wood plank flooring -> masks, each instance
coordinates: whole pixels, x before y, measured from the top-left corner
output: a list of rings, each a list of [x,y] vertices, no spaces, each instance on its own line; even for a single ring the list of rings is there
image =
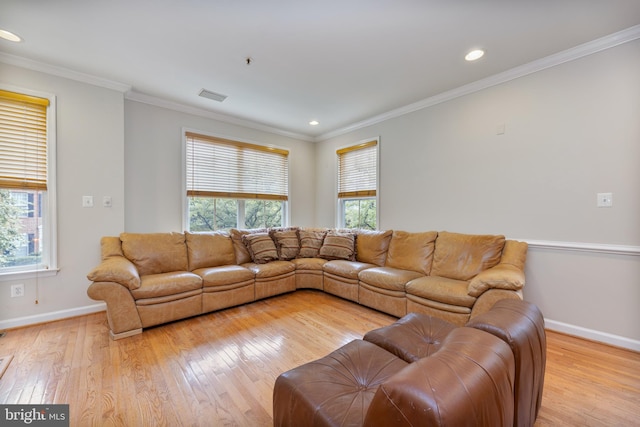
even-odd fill
[[[145,330],[143,334],[117,341],[108,339],[106,315],[101,313],[8,331],[0,340],[0,355],[13,354],[14,358],[0,382],[0,403],[46,404],[69,403],[71,426],[272,426],[272,393],[274,381],[279,374],[301,364],[321,357],[372,329],[392,323],[395,318],[320,292],[308,290],[285,295]],[[535,425],[618,426],[637,425],[640,421],[640,354],[548,331],[548,357],[542,408]]]

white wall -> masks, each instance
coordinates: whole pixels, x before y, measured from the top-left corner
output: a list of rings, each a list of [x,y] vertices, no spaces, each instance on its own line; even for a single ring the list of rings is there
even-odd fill
[[[135,101],[127,100],[125,104],[125,140],[126,215],[125,230],[132,232],[182,231],[182,204],[183,200],[182,137],[183,128],[243,141],[282,147],[289,150],[290,182],[290,212],[291,224],[302,226],[314,226],[314,206],[315,148],[313,143],[290,138],[159,107]]]
[[[635,41],[496,86],[324,141],[317,146],[317,225],[333,226],[335,218],[335,148],[380,135],[380,229],[445,230],[461,232],[503,234],[511,238],[565,244],[577,242],[593,248],[603,244],[621,245],[631,249],[631,255],[552,249],[532,245],[527,263],[525,297],[540,306],[551,327],[640,349],[640,254],[636,253],[640,244],[640,41]],[[613,192],[613,208],[596,208],[597,192]],[[497,127],[504,124],[504,135],[497,135]]]
[[[124,225],[124,118],[123,93],[116,91],[6,64],[0,64],[0,82],[19,88],[54,94],[57,98],[57,213],[58,225],[58,262],[60,270],[55,276],[35,279],[7,280],[0,281],[0,329],[83,313],[86,308],[98,304],[87,296],[86,290],[89,283],[85,276],[100,258],[99,237],[120,232]],[[10,298],[10,284],[25,283],[25,298]],[[82,208],[82,195],[94,195],[95,208]],[[114,207],[102,208],[101,201],[104,194],[112,197]],[[39,304],[35,305],[37,287]]]

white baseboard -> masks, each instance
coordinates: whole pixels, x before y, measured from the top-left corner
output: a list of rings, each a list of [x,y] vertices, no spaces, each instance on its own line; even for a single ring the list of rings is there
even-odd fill
[[[0,330],[22,327],[32,325],[54,321],[104,311],[106,311],[106,303],[99,303],[93,305],[51,312],[35,315],[3,320],[0,321]]]
[[[548,319],[545,319],[545,327],[550,330],[564,333],[582,338],[600,342],[607,344],[640,352],[640,341],[628,338],[599,331],[589,329],[574,325]]]

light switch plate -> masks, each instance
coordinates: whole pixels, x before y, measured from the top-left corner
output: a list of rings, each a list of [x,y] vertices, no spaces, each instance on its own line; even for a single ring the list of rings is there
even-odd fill
[[[94,196],[83,196],[82,199],[82,206],[85,208],[91,208],[94,206],[93,197]]]
[[[597,207],[612,207],[613,203],[613,197],[612,193],[597,193]]]

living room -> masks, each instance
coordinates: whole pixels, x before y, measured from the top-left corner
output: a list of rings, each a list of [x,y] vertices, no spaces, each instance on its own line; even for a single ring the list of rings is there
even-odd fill
[[[123,231],[152,232],[183,230],[183,183],[182,144],[184,129],[286,148],[290,153],[290,225],[328,227],[336,226],[336,149],[371,138],[380,139],[379,228],[415,231],[440,230],[469,233],[501,234],[529,243],[524,297],[543,311],[547,328],[640,352],[640,280],[640,191],[640,129],[637,118],[640,112],[640,28],[636,24],[621,35],[595,40],[554,59],[553,63],[537,62],[497,81],[483,80],[464,91],[449,91],[444,98],[432,97],[410,109],[397,112],[318,139],[295,136],[162,99],[150,95],[130,93],[127,85],[11,54],[0,53],[0,83],[3,89],[24,89],[56,95],[57,135],[57,273],[6,279],[0,283],[0,330],[104,311],[104,306],[88,298],[86,274],[100,261],[100,237],[117,235]],[[82,208],[84,195],[112,197],[111,207]],[[612,208],[597,208],[595,194],[611,192],[614,196]],[[24,298],[10,298],[10,285],[24,283]]]

